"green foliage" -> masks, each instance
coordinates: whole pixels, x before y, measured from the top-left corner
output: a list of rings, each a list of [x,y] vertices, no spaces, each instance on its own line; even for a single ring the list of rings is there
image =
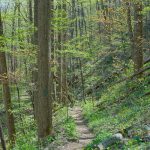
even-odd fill
[[[76,140],[78,137],[78,135],[76,131],[76,125],[74,119],[71,117],[67,118],[65,121],[64,119],[63,126],[64,130],[68,140]]]
[[[84,114],[86,119],[89,123],[89,126],[97,136],[88,147],[90,149],[93,145],[98,143],[116,132],[125,128],[133,124],[138,124],[148,117],[148,110],[150,102],[148,97],[144,97],[145,93],[149,93],[149,87],[148,80],[142,79],[129,82],[125,82],[113,85],[118,79],[130,76],[133,72],[133,63],[130,58],[132,51],[128,34],[127,16],[126,7],[123,2],[109,1],[110,2],[95,0],[76,0],[73,7],[73,0],[66,0],[67,11],[64,10],[62,6],[57,6],[62,2],[58,0],[54,2],[54,16],[53,16],[51,29],[54,29],[55,39],[54,43],[55,50],[54,55],[55,59],[53,68],[49,69],[55,73],[57,81],[57,75],[59,79],[59,61],[60,56],[65,56],[67,71],[67,79],[69,87],[67,92],[70,97],[74,97],[82,99],[83,89],[86,96],[92,98],[92,101],[84,105]],[[15,123],[17,131],[16,140],[16,144],[13,150],[30,150],[39,148],[40,144],[38,144],[36,136],[36,125],[34,120],[31,100],[29,96],[26,92],[26,89],[31,90],[35,89],[32,76],[33,70],[38,70],[35,66],[37,58],[37,47],[33,44],[33,35],[36,29],[29,19],[28,0],[18,0],[14,1],[2,0],[2,17],[4,28],[4,36],[0,36],[0,52],[6,52],[8,63],[8,71],[13,65],[16,69],[11,72],[16,80],[20,91],[20,98],[17,94],[16,90],[16,86],[13,82],[11,86],[11,91],[13,106],[13,110],[15,117]],[[49,137],[42,142],[46,145],[54,140],[58,141],[59,137],[64,137],[70,140],[79,138],[76,132],[76,126],[74,120],[68,116],[66,108],[63,108],[53,115],[54,125],[54,129],[56,133],[55,137]],[[149,41],[149,31],[148,24],[150,8],[147,1],[143,1],[143,12],[144,34],[143,38],[144,53],[146,50],[146,40]],[[126,147],[136,147],[139,143],[141,144],[139,139],[130,140]],[[0,110],[4,110],[4,107],[2,103],[1,90],[0,91]],[[134,25],[133,14],[133,8],[131,4],[131,21]],[[2,117],[2,124],[7,124],[4,114]],[[58,41],[58,34],[61,34],[63,41]],[[94,99],[100,99],[95,105]],[[64,33],[67,38],[63,39]],[[147,42],[147,46],[149,49],[149,42]],[[101,10],[96,10],[98,6]],[[82,80],[81,74],[83,74],[83,82]],[[4,8],[8,7],[7,12]],[[18,10],[20,3],[20,11]],[[60,85],[56,83],[56,87]],[[7,134],[6,129],[4,132]],[[15,11],[15,5],[17,6]]]
[[[150,11],[150,6],[146,7],[145,7],[142,12],[143,15],[147,15]]]
[[[65,108],[63,108],[57,111],[57,114],[55,115],[53,125],[54,123],[54,133],[53,137],[51,136],[49,136],[41,141],[42,142],[38,142],[37,135],[36,137],[37,131],[37,130],[35,122],[32,117],[34,116],[30,115],[25,115],[24,112],[26,110],[30,111],[30,107],[31,106],[27,105],[27,100],[24,100],[26,104],[26,106],[25,108],[25,104],[21,104],[21,109],[19,109],[16,105],[14,109],[15,110],[17,110],[14,113],[17,118],[16,129],[17,127],[16,143],[14,148],[12,149],[15,150],[21,150],[19,149],[26,150],[37,150],[37,149],[45,147],[55,140],[55,143],[61,143],[63,142],[62,139],[73,140],[77,140],[78,136],[77,132],[76,131],[76,126],[75,122],[72,117],[67,118],[67,109]],[[22,118],[20,121],[20,113],[22,114],[21,117]],[[16,101],[15,104],[17,104]]]
[[[148,92],[147,91],[148,87],[149,87],[148,80],[147,80],[139,79],[141,80],[137,80],[129,82],[124,82],[120,84],[117,84],[109,88],[102,95],[102,96],[98,102],[94,104],[96,106],[93,106],[93,102],[90,101],[82,107],[84,107],[84,114],[85,118],[88,122],[89,127],[91,128],[96,135],[96,137],[93,141],[92,143],[87,146],[87,149],[92,149],[93,146],[101,142],[117,132],[127,128],[128,127],[132,126],[137,127],[137,134],[133,140],[129,140],[129,141],[125,146],[126,148],[137,147],[142,144],[140,138],[141,137],[137,135],[142,133],[138,132],[138,127],[140,127],[142,121],[143,122],[148,121],[150,116],[149,111],[150,100],[149,97],[143,95]]]
[[[55,129],[58,134],[56,138],[59,137],[63,137],[68,139],[69,140],[76,140],[78,137],[76,130],[76,125],[74,119],[70,116],[68,116],[68,110],[66,109],[69,109],[65,107],[61,109],[57,112],[57,114],[54,118],[54,124],[56,124],[56,125]]]
[[[19,149],[24,150],[36,150],[38,149],[36,136],[36,132],[33,130],[29,130],[24,134],[19,134],[19,133],[15,136],[17,136],[15,147],[14,146],[13,150],[21,150]]]

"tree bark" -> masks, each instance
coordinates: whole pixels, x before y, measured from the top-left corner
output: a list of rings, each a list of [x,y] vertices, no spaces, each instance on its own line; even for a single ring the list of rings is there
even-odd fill
[[[134,2],[134,44],[135,42],[134,47],[134,68],[135,72],[141,71],[140,70],[143,66],[143,24],[142,9],[142,1],[140,0],[136,1],[138,2]]]
[[[52,123],[52,110],[51,105],[52,101],[51,101],[49,93],[49,19],[50,19],[49,15],[50,1],[48,0],[39,0],[38,3],[38,46],[39,50],[38,55],[38,100],[37,117],[38,135],[39,139],[41,139],[49,135],[51,131]]]
[[[62,80],[63,86],[63,101],[67,104],[68,91],[67,82],[67,64],[66,55],[64,52],[63,59],[63,67],[62,65],[63,71],[63,76]],[[67,30],[65,26],[65,29],[63,31],[62,40],[64,45],[63,46],[63,50],[65,50],[66,46],[65,46],[67,39]],[[63,11],[63,16],[62,16],[65,20],[67,17],[67,13],[66,15],[67,11],[66,13],[67,9],[66,1],[64,0],[63,1],[62,7]]]
[[[57,45],[59,53],[58,56],[58,77],[59,75],[58,80],[59,80],[58,87],[58,96],[59,102],[62,102],[63,92],[62,88],[62,84],[63,76],[62,77],[63,73],[63,66],[62,62],[63,64],[62,49],[62,29],[59,28],[60,27],[62,27],[62,18],[61,20],[62,16],[62,2],[61,0],[58,4],[58,18],[60,18],[59,22],[58,20],[58,35],[57,34],[58,45]]]
[[[34,116],[36,119],[37,113],[37,109],[38,105],[37,96],[38,98],[37,93],[37,87],[38,73],[37,68],[37,64],[36,62],[33,66],[32,77],[32,81],[34,85],[34,87],[32,93],[32,98],[31,98],[34,111]],[[32,42],[34,46],[35,51],[37,52],[38,40],[38,29],[37,31],[38,25],[38,0],[34,0],[34,28],[35,28]],[[37,62],[37,59],[34,61]],[[31,20],[31,17],[30,18]]]
[[[50,30],[51,28],[50,32],[51,46],[51,62],[50,60],[51,64],[51,70],[50,83],[51,81],[50,88],[51,94],[51,98],[54,102],[56,100],[55,89],[56,88],[55,85],[56,85],[55,78],[55,69],[54,71],[55,63],[55,45],[54,47],[55,39],[54,37],[55,35],[53,23],[54,13],[54,0],[51,0],[51,5],[50,3],[51,7],[51,11],[50,15],[51,19],[51,23],[50,26],[51,26]]]
[[[131,8],[131,3],[130,2],[126,2],[127,12],[127,20],[128,28],[128,32],[130,40],[131,54],[132,52],[131,56],[132,54],[132,58],[134,58],[134,42],[133,31],[131,17],[131,11],[130,6]]]

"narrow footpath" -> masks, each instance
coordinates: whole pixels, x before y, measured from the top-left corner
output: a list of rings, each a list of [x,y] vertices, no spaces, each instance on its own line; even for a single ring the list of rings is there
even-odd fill
[[[79,140],[75,142],[69,142],[65,145],[58,149],[59,150],[83,150],[85,146],[91,142],[94,137],[94,136],[90,131],[84,121],[82,113],[82,109],[79,107],[77,106],[73,108],[70,111],[70,117],[71,115],[74,119],[76,123],[77,127],[77,132],[79,135]]]

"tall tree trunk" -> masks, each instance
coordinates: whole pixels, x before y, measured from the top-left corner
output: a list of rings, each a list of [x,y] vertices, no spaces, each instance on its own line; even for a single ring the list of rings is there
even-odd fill
[[[57,36],[58,40],[58,48],[59,52],[58,57],[58,66],[59,64],[58,69],[58,77],[59,75],[58,79],[59,83],[58,88],[58,94],[59,102],[62,102],[62,96],[63,92],[62,85],[62,78],[63,70],[62,66],[63,68],[62,61],[63,63],[62,52],[62,29],[59,28],[62,26],[62,18],[61,20],[62,16],[62,10],[61,12],[62,8],[62,0],[58,3],[58,16],[60,19],[58,22],[58,38]]]
[[[33,15],[32,6],[32,0],[30,0],[28,1],[29,7],[29,19],[30,23],[33,23],[33,17],[32,13]]]
[[[55,35],[54,30],[53,24],[54,12],[54,0],[51,0],[51,5],[50,3],[51,7],[51,11],[50,15],[51,21],[50,27],[51,26],[50,34],[51,42],[51,62],[50,60],[51,64],[51,75],[50,79],[51,85],[50,84],[51,97],[54,102],[56,100],[55,89],[56,88],[55,85],[56,85],[55,78],[55,69],[54,71],[55,63],[55,49],[54,42],[55,44],[54,33]]]
[[[12,35],[11,44],[11,50],[13,55],[14,56],[10,55],[11,63],[11,70],[10,68],[11,72],[15,72],[16,70],[15,64],[16,64],[17,59],[14,54],[15,54],[14,40],[14,36],[16,31],[15,24],[16,18],[12,18],[12,30],[11,35],[12,33],[11,37]],[[15,2],[14,10],[13,15],[15,16],[16,15],[17,7],[17,3]]]
[[[36,119],[37,113],[38,102],[37,99],[38,99],[37,92],[37,83],[38,77],[37,66],[37,59],[35,58],[36,59],[35,62],[36,62],[33,66],[32,77],[32,82],[34,83],[34,87],[32,93],[32,101],[34,112],[34,116]],[[38,25],[38,0],[34,0],[34,26],[35,30],[34,31],[33,40],[32,42],[34,46],[34,50],[37,52],[38,40],[38,29],[37,31]]]
[[[2,83],[3,85],[3,95],[5,108],[6,112],[7,124],[8,131],[9,141],[13,144],[15,141],[15,129],[14,118],[13,114],[12,109],[11,97],[9,84],[8,77],[7,69],[6,60],[5,52],[0,52],[0,62],[1,70],[1,74],[3,77]],[[1,10],[0,12],[0,36],[3,36],[3,25],[1,15]]]
[[[52,106],[51,104],[52,102],[50,98],[49,91],[49,19],[50,19],[49,15],[50,1],[48,0],[39,0],[38,3],[38,46],[39,50],[38,55],[38,100],[37,117],[38,135],[39,139],[43,138],[49,135],[51,131],[52,123]]]
[[[143,24],[142,9],[142,0],[138,0],[138,2],[134,2],[134,44],[135,42],[134,47],[135,47],[134,50],[134,66],[135,72],[138,72],[143,66]]]
[[[130,40],[130,44],[132,56],[133,59],[134,57],[134,43],[133,30],[132,26],[131,13],[131,3],[130,2],[126,2],[127,12],[127,20],[128,28],[128,32]]]
[[[67,66],[66,55],[64,52],[63,59],[63,67],[62,65],[63,71],[63,75],[62,79],[63,87],[63,101],[67,104],[68,91],[67,84]],[[63,31],[62,40],[64,45],[63,46],[63,50],[65,50],[66,46],[65,46],[67,39],[67,30],[65,25],[65,29]],[[62,7],[63,11],[63,16],[62,16],[64,20],[67,18],[67,13],[66,15],[67,11],[66,13],[67,9],[66,1],[64,0],[63,1]]]

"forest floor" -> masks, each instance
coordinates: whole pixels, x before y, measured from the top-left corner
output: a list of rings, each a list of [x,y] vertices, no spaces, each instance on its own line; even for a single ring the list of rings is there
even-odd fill
[[[94,137],[94,136],[90,131],[85,122],[83,118],[82,111],[81,107],[77,106],[73,108],[69,111],[69,115],[74,119],[77,126],[76,128],[78,135],[78,140],[76,141],[72,141],[71,143],[71,141],[67,143],[63,146],[59,147],[58,150],[83,150],[84,147],[91,142]]]

